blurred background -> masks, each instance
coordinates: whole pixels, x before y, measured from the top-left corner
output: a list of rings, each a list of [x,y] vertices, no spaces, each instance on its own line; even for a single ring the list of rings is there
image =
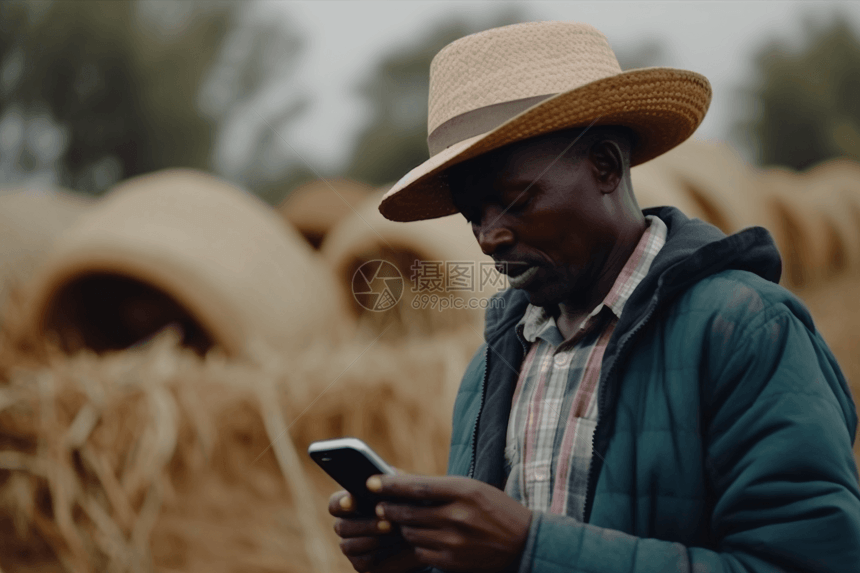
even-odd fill
[[[604,32],[624,69],[671,65],[707,75],[715,92],[709,113],[692,140],[634,171],[634,187],[642,207],[669,203],[730,233],[755,224],[770,229],[784,257],[783,284],[804,300],[860,398],[860,337],[856,333],[860,279],[860,4],[852,2],[238,2],[179,0],[3,0],[0,14],[0,570],[346,571],[324,505],[336,485],[305,459],[309,441],[351,434],[366,440],[395,466],[418,473],[445,473],[451,409],[459,378],[482,337],[481,308],[428,309],[414,269],[424,261],[486,262],[459,216],[403,226],[382,219],[375,208],[385,188],[429,157],[426,141],[428,70],[438,49],[463,35],[506,24],[539,20],[579,20]],[[358,275],[375,296],[376,259],[392,262],[403,280],[397,307],[379,313],[355,295]],[[487,300],[494,285],[476,283],[468,293],[445,289],[446,276],[437,295]]]
[[[692,69],[709,77],[715,93],[711,109],[696,136],[730,142],[748,162],[802,169],[834,156],[858,157],[857,108],[860,8],[854,2],[752,2],[745,5],[711,2],[442,3],[334,2],[206,2],[158,0],[89,2],[11,1],[2,3],[0,49],[0,180],[6,186],[55,184],[97,196],[124,178],[168,167],[182,166],[208,170],[244,186],[272,204],[280,203],[299,182],[340,175],[378,186],[396,179],[426,158],[427,69],[434,53],[448,42],[467,33],[513,22],[547,19],[570,19],[590,22],[606,34],[624,69],[663,65]]]

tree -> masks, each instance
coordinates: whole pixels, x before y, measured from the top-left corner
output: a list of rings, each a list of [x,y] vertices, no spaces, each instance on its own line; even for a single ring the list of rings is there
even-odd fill
[[[754,141],[758,149],[757,163],[765,165],[778,164],[801,170],[827,159],[843,155],[860,161],[860,46],[860,42],[844,18],[836,17],[829,25],[817,27],[807,22],[804,47],[794,53],[778,40],[772,40],[756,54],[755,63],[759,79],[758,85],[746,87],[744,92],[757,100],[758,116],[739,121],[734,128],[734,136]]]
[[[290,31],[273,23],[267,26],[246,16],[247,7],[237,3],[174,0],[42,1],[8,0],[0,3],[0,144],[4,151],[0,164],[0,176],[9,181],[41,173],[50,175],[57,184],[97,195],[120,179],[168,167],[189,167],[208,170],[212,167],[212,150],[221,126],[229,124],[237,108],[255,109],[255,95],[271,82],[275,59],[290,60],[298,52],[299,42]],[[269,124],[295,113],[296,101],[283,97],[284,110],[271,107],[264,112]],[[226,173],[239,183],[246,184],[247,167],[236,161]],[[252,149],[251,158],[272,142],[253,134],[245,140]],[[227,40],[247,39],[251,29],[251,44]],[[226,155],[239,152],[227,146]]]
[[[215,172],[253,190],[268,200],[278,199],[271,194],[271,186],[296,173],[303,173],[307,168],[291,158],[292,154],[282,140],[289,124],[307,108],[308,97],[299,91],[293,80],[303,40],[281,13],[274,16],[258,3],[256,9],[238,11],[234,25],[226,38],[218,58],[204,82],[200,94],[201,109],[219,125],[212,157],[212,167]]]

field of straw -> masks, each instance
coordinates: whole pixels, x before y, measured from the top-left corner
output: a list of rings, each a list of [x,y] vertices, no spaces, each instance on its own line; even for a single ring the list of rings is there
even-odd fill
[[[362,438],[393,465],[407,472],[442,475],[446,467],[452,405],[462,372],[481,340],[481,312],[414,309],[415,285],[407,270],[418,260],[476,262],[482,258],[467,228],[448,219],[409,225],[390,224],[374,210],[380,193],[357,184],[349,191],[349,210],[331,185],[319,185],[276,210],[268,210],[205,176],[177,173],[143,180],[157,206],[187,191],[190,202],[167,210],[132,201],[109,203],[83,224],[75,216],[54,216],[55,226],[27,239],[27,216],[38,218],[39,211],[13,215],[18,235],[2,235],[0,258],[4,298],[0,312],[0,570],[48,572],[351,572],[339,549],[326,509],[328,496],[338,488],[305,454],[310,441],[348,435]],[[860,398],[860,306],[860,166],[837,162],[800,174],[777,170],[752,170],[723,148],[692,142],[635,170],[634,187],[643,207],[670,203],[731,233],[753,223],[767,226],[785,257],[784,284],[804,300],[851,383],[855,399]],[[72,351],[59,333],[34,323],[33,300],[61,290],[73,258],[81,268],[107,245],[120,252],[128,276],[194,306],[188,313],[209,336],[197,347],[175,323],[129,322],[145,334],[133,344]],[[351,281],[361,264],[381,258],[397,263],[405,278],[403,301],[393,310],[379,314],[360,307],[350,293]],[[144,264],[156,249],[175,271],[158,275]],[[134,233],[153,237],[150,251],[135,251]],[[208,260],[206,247],[222,233],[230,238]],[[68,330],[84,330],[82,315],[66,317]],[[472,296],[487,297],[493,290],[476,288]],[[183,224],[194,219],[207,223],[193,229]],[[269,246],[254,250],[251,236]],[[110,312],[129,312],[120,301]],[[223,286],[202,293],[208,282]],[[199,207],[203,197],[220,198]],[[108,304],[103,292],[93,299]],[[188,245],[172,246],[183,236]]]
[[[85,351],[70,358],[33,341],[3,339],[0,360],[0,541],[0,568],[5,571],[350,571],[349,563],[340,555],[325,502],[337,487],[304,454],[310,441],[344,435],[360,436],[385,458],[405,472],[444,474],[450,426],[449,415],[460,376],[480,338],[472,329],[451,333],[443,339],[412,338],[396,343],[368,336],[334,347],[322,347],[298,354],[273,356],[263,365],[228,359],[212,351],[204,358],[179,346],[176,334],[168,328],[141,348],[99,356]]]

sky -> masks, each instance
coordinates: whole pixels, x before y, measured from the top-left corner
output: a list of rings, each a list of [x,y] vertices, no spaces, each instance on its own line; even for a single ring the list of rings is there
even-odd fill
[[[285,139],[291,141],[294,152],[320,172],[334,172],[345,163],[352,140],[362,127],[367,110],[355,91],[356,84],[369,75],[383,55],[421,39],[437,23],[456,16],[481,24],[506,7],[516,6],[527,21],[548,20],[572,20],[590,23],[603,32],[617,52],[656,37],[666,50],[661,65],[693,70],[707,76],[713,87],[713,100],[707,116],[694,137],[729,140],[731,123],[740,115],[752,112],[748,101],[739,95],[739,89],[753,78],[752,55],[771,39],[779,39],[792,49],[800,48],[805,21],[828,23],[838,10],[860,34],[860,2],[698,1],[505,2],[449,1],[300,1],[262,0],[258,7],[264,13],[289,20],[306,39],[295,81],[311,95],[311,105],[301,119],[291,125]],[[751,161],[751,150],[736,140],[730,141]]]

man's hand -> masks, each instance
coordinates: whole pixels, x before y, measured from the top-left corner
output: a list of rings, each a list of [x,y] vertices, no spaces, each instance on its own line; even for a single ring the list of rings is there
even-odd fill
[[[331,496],[329,502],[329,513],[337,518],[334,527],[335,531],[342,539],[340,545],[341,550],[358,572],[387,573],[406,573],[423,567],[413,549],[393,527],[388,520],[359,517],[354,514],[355,504],[353,499],[347,491],[339,491]]]
[[[413,475],[373,476],[367,482],[368,489],[389,497],[403,498],[403,503],[382,502],[377,505],[377,515],[399,527],[403,539],[414,548],[414,555],[424,564],[453,572],[460,571],[494,573],[516,570],[527,538],[531,519],[531,511],[495,487],[473,479],[453,476],[443,477],[429,477]],[[416,504],[423,501],[437,504],[423,507]]]

